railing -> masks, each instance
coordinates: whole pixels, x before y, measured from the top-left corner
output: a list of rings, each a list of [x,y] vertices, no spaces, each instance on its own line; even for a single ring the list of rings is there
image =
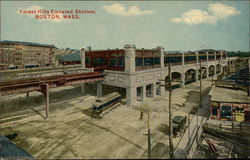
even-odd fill
[[[182,65],[182,62],[179,62],[175,63],[171,63],[172,66],[175,66]],[[168,66],[168,63],[163,64],[166,66]]]
[[[208,62],[207,61],[206,59],[202,59],[198,61],[204,62]]]
[[[192,61],[185,61],[184,64],[191,64],[196,63],[196,60]]]
[[[151,65],[147,66],[136,66],[135,70],[138,71],[151,69],[156,68],[160,68],[160,65]]]
[[[240,123],[236,124],[233,122],[230,124],[221,123],[217,124],[213,124],[207,123],[203,124],[204,127],[215,129],[222,131],[227,131],[236,132],[245,131],[250,129],[250,125],[246,125],[246,123]]]

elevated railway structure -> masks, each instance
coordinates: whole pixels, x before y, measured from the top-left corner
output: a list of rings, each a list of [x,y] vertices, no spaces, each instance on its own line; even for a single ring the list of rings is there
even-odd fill
[[[48,117],[49,111],[49,89],[52,88],[71,85],[88,83],[95,82],[99,83],[100,82],[104,80],[104,74],[99,72],[86,72],[88,73],[71,74],[59,75],[53,76],[39,77],[27,79],[21,79],[4,82],[0,83],[0,94],[1,96],[18,93],[22,93],[26,92],[28,94],[29,92],[36,91],[42,92],[46,99],[46,118]]]
[[[16,69],[4,70],[0,70],[0,82],[8,81],[16,79],[24,79],[38,77],[43,77],[55,75],[72,74],[90,72],[92,72],[92,69],[87,68],[83,69],[78,65],[69,65],[67,66],[46,67],[39,68],[21,69]]]
[[[42,73],[41,76],[29,75],[30,79],[18,79],[0,83],[0,95],[4,95],[23,92],[40,91],[46,96],[46,105],[48,111],[49,99],[49,88],[77,84],[81,84],[81,89],[84,93],[85,83],[96,82],[97,86],[97,96],[102,97],[102,84],[126,89],[126,102],[127,106],[132,106],[138,101],[144,102],[147,97],[154,98],[158,95],[162,95],[165,91],[165,84],[168,79],[168,69],[167,65],[171,62],[171,74],[173,78],[181,82],[180,87],[199,80],[199,62],[202,61],[202,78],[207,78],[210,76],[224,75],[228,70],[229,62],[234,61],[233,59],[229,60],[227,57],[226,51],[209,49],[192,52],[166,52],[163,47],[159,47],[152,49],[136,49],[135,45],[125,45],[124,49],[104,50],[89,50],[82,48],[80,53],[81,55],[79,61],[81,62],[80,69],[83,71],[76,72],[72,70],[70,73],[64,73],[64,71],[60,71],[60,75],[53,73]],[[21,74],[17,77],[23,76],[23,78],[27,78],[27,74]],[[165,79],[165,81],[160,81],[160,79]]]

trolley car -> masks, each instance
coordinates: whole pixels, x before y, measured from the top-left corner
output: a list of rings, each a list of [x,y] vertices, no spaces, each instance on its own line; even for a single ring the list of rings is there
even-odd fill
[[[93,104],[92,109],[92,116],[95,118],[99,118],[101,117],[103,113],[119,105],[121,101],[121,96],[118,92],[114,92],[106,96],[96,99],[96,102]]]

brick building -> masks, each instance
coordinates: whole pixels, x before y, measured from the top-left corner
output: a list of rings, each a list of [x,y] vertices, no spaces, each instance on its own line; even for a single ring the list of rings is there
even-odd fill
[[[41,67],[50,66],[54,65],[55,61],[55,52],[57,49],[54,45],[50,45],[34,43],[27,42],[11,41],[1,41],[0,44],[0,70],[7,69],[15,69],[28,68]]]

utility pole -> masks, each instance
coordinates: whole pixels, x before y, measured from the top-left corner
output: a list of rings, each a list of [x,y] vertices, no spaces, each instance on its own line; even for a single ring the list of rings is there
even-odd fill
[[[212,85],[210,86],[213,86],[213,81],[214,83],[213,76],[215,75],[212,75]]]
[[[201,60],[200,62],[200,99],[199,103],[200,101],[199,107],[202,108],[202,73]]]
[[[170,159],[174,159],[174,155],[173,142],[173,130],[172,115],[172,83],[173,79],[172,81],[171,70],[171,63],[168,63],[168,72],[169,80],[167,80],[169,89],[169,153]],[[175,80],[175,82],[183,82],[181,81]],[[158,81],[166,81],[164,80],[158,79],[160,80]]]
[[[149,107],[148,109],[148,159],[151,159],[151,139],[150,126],[150,122],[149,124],[150,120]]]
[[[148,129],[148,133],[143,135],[147,135],[148,137],[148,159],[151,159],[151,136],[152,134],[150,132],[150,117],[149,108],[147,104],[148,114],[148,121],[147,125]]]
[[[169,61],[168,68],[169,81],[168,81],[170,89],[169,87],[169,149],[170,159],[173,159],[174,158],[173,143],[173,131],[172,116],[172,105],[171,107],[172,101],[171,103],[172,99],[172,83],[171,68],[171,64]]]
[[[199,108],[200,106],[201,109],[202,107],[202,71],[201,60],[199,65],[200,67],[199,71],[200,69],[200,95],[199,106],[198,108],[197,106],[197,111],[196,109],[197,118],[197,125],[196,136],[196,140],[198,146],[198,128],[199,124],[198,115],[198,110]]]

